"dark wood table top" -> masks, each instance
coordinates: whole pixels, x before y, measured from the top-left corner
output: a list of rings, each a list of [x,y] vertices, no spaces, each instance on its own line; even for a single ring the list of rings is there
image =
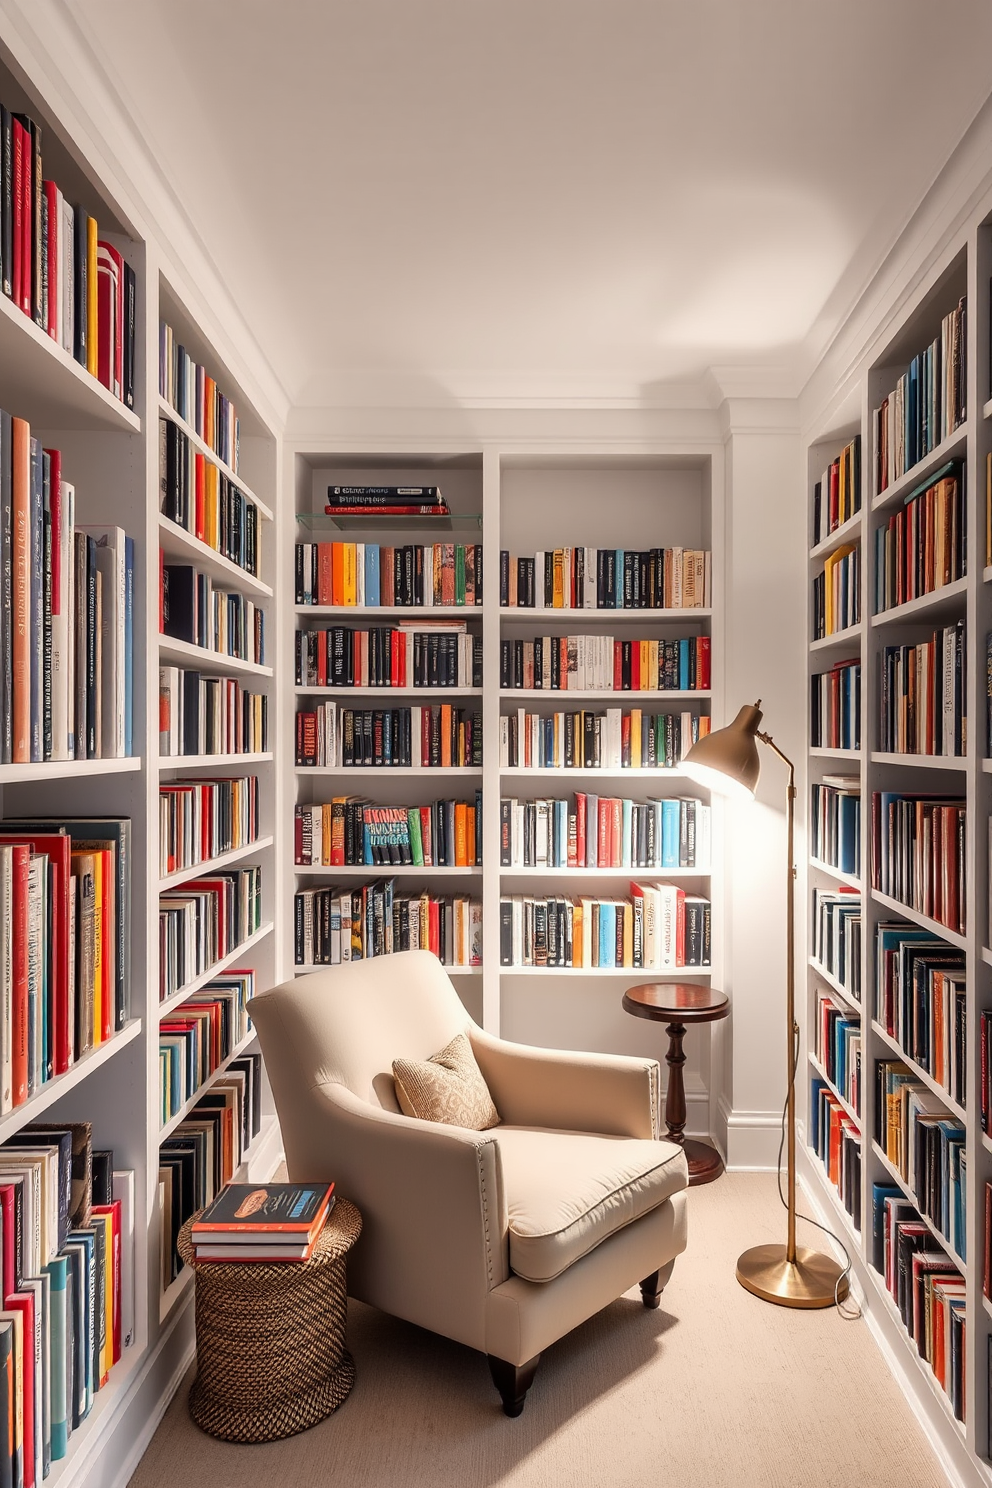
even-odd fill
[[[729,1003],[726,994],[708,986],[695,983],[667,982],[652,982],[638,985],[627,990],[622,999],[623,1008],[633,1015],[651,1020],[686,1024],[720,1020],[728,1015]]]

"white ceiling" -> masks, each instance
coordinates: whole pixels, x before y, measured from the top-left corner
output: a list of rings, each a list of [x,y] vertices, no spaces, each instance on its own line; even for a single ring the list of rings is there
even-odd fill
[[[765,366],[802,376],[902,228],[992,89],[992,4],[978,0],[418,0],[67,0],[295,405],[381,401],[426,404],[533,398],[653,399],[659,384],[693,382],[712,366]]]

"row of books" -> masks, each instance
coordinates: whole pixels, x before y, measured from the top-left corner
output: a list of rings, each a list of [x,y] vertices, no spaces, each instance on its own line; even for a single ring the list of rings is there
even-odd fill
[[[860,1017],[851,1015],[838,1007],[829,993],[819,992],[817,998],[814,1028],[814,1046],[816,1054],[831,1085],[858,1114],[861,1110],[861,1073],[862,1045]]]
[[[29,116],[0,106],[0,178],[3,184],[0,217],[0,284],[5,295],[52,339],[129,408],[134,408],[136,282],[134,272],[115,244],[100,238],[96,219],[80,205],[72,206],[54,181],[44,178],[41,125]]]
[[[885,646],[880,659],[879,747],[883,751],[931,755],[963,756],[966,752],[967,732],[965,697],[966,685],[964,620],[935,631],[930,638],[914,645]]]
[[[212,677],[195,670],[163,665],[159,670],[159,755],[167,758],[204,755],[221,755],[263,752],[268,749],[268,699],[265,694],[247,690],[234,678]]]
[[[915,356],[892,390],[873,413],[876,493],[881,493],[957,429],[966,417],[965,347],[966,343],[966,298],[962,297],[956,306],[942,319],[940,333],[923,351]]]
[[[966,880],[965,849],[965,802],[960,799],[908,793],[874,792],[872,798],[872,887],[959,934],[965,934]]]
[[[853,543],[840,547],[826,558],[822,572],[814,577],[812,588],[812,616],[813,638],[820,639],[859,624],[861,617],[861,544]]]
[[[529,713],[523,707],[499,719],[499,763],[501,768],[574,768],[579,769],[676,768],[693,744],[710,732],[710,717],[686,709],[678,713],[650,713],[640,709],[585,710],[547,714]]]
[[[443,867],[472,867],[481,865],[482,825],[482,793],[477,791],[473,802],[444,799],[420,806],[385,806],[354,797],[338,797],[326,804],[298,804],[294,810],[295,864],[302,866],[341,866],[345,865]]]
[[[417,621],[359,629],[341,626],[295,632],[295,679],[297,687],[482,687],[482,638],[468,632],[464,621]]]
[[[10,1111],[68,1069],[90,1049],[105,1042],[125,1025],[129,1000],[130,956],[130,821],[115,819],[63,818],[55,821],[6,820],[0,824],[0,1112]]]
[[[175,1244],[183,1224],[198,1210],[209,1204],[236,1175],[261,1127],[262,1068],[260,1052],[250,1050],[231,1061],[221,1075],[215,1075],[188,1115],[159,1146],[158,1195],[161,1230],[162,1284],[164,1290],[177,1278],[184,1265]]]
[[[813,748],[861,749],[861,663],[852,659],[834,663],[829,672],[811,675],[811,744]]]
[[[544,636],[529,640],[514,638],[500,640],[500,687],[504,689],[602,691],[708,690],[711,684],[710,636],[693,636],[670,640],[648,639],[617,639],[608,635]]]
[[[418,893],[399,888],[392,877],[348,888],[330,886],[297,891],[294,900],[294,949],[296,966],[333,965],[380,956],[407,949],[430,949],[446,967],[476,968],[482,965],[482,903],[465,895],[436,895],[424,890]]]
[[[210,575],[199,571],[190,565],[165,563],[163,556],[160,571],[160,634],[221,655],[229,656],[258,665],[265,665],[265,610],[240,593],[216,587]]]
[[[966,524],[964,510],[964,466],[959,462],[950,462],[909,496],[875,532],[874,612],[880,613],[933,592],[963,577],[966,571]]]
[[[229,1262],[302,1263],[310,1258],[336,1201],[333,1182],[328,1184],[269,1183],[262,1186],[255,1184],[229,1184],[199,1216],[191,1227],[191,1240],[197,1262]]]
[[[949,1400],[956,1420],[965,1421],[966,1291],[964,1278],[900,1188],[884,1181],[872,1184],[872,1263],[882,1277],[919,1356],[926,1361]]]
[[[77,525],[74,486],[63,479],[61,450],[44,447],[25,421],[0,410],[0,763],[19,763],[120,757],[133,752],[133,664],[134,544],[120,528]]]
[[[617,898],[508,895],[500,898],[500,965],[506,967],[670,969],[710,966],[711,905],[703,896],[689,894],[672,883],[630,883],[630,898]]]
[[[876,1141],[892,1165],[900,1174],[921,1213],[928,1217],[962,1260],[966,1260],[966,1172],[965,1127],[949,1115],[942,1101],[901,1060],[876,1060]]]
[[[814,1076],[810,1089],[810,1145],[823,1165],[856,1229],[861,1229],[861,1176],[862,1154],[860,1129],[824,1080]]]
[[[500,863],[502,867],[637,868],[692,869],[707,873],[711,859],[711,807],[696,798],[663,798],[640,803],[628,798],[606,797],[578,791],[571,798],[546,798],[529,801],[503,797],[500,803]]]
[[[296,544],[295,604],[351,607],[393,606],[426,608],[475,607],[482,605],[482,544],[431,543],[399,546],[333,541]]]
[[[874,1016],[881,1027],[898,1042],[903,1051],[963,1108],[966,1100],[966,989],[965,954],[924,930],[900,921],[879,923],[876,927],[876,975]]]
[[[219,389],[216,383],[177,340],[173,329],[162,320],[160,324],[159,353],[159,394],[233,472],[238,473],[240,449],[240,423],[233,404]]]
[[[833,776],[811,786],[810,840],[812,857],[841,872],[861,876],[861,850],[860,841],[861,815],[860,786],[857,777]]]
[[[482,766],[482,716],[479,710],[457,708],[449,704],[361,710],[343,708],[331,700],[296,712],[296,766],[306,767],[461,768]]]
[[[813,520],[812,545],[817,546],[861,509],[861,436],[856,434],[813,485]]]
[[[981,1129],[984,1133],[992,1132],[992,1012],[983,1009],[979,1014],[980,1063],[979,1076],[979,1108]]]
[[[503,549],[500,554],[500,607],[572,609],[708,608],[711,604],[711,552],[678,547],[631,550],[599,548],[585,546],[539,551],[532,556],[518,557]]]
[[[843,887],[827,890],[814,886],[812,895],[811,946],[813,957],[856,1002],[861,1003],[862,901],[860,891]]]
[[[28,1125],[0,1147],[0,1214],[3,1308],[0,1314],[0,1479],[23,1488],[35,1488],[67,1454],[71,1434],[83,1423],[135,1335],[134,1171],[116,1168],[112,1150],[94,1151],[89,1122],[60,1121]]]
[[[164,516],[252,576],[259,577],[261,569],[261,515],[254,501],[209,458],[196,448],[182,429],[168,417],[159,419],[159,461],[160,509]]]
[[[246,1004],[256,990],[254,970],[246,969],[221,974],[159,1021],[160,1124],[164,1127],[209,1080],[211,1076],[246,1038],[251,1028]]]
[[[257,775],[187,779],[161,783],[159,789],[159,867],[162,878],[250,844],[259,836],[259,789]]]
[[[179,887],[162,892],[159,899],[159,1001],[170,999],[203,975],[260,929],[262,921],[261,870],[259,866],[248,866],[193,880]]]
[[[427,516],[450,517],[450,509],[438,486],[433,484],[366,484],[353,485],[328,485],[324,511],[327,515],[352,517]]]

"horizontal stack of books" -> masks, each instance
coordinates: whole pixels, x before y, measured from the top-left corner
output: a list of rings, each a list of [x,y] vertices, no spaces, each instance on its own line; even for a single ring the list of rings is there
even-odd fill
[[[245,690],[236,679],[205,676],[198,671],[168,666],[159,669],[159,754],[164,757],[210,754],[230,754],[264,752],[268,747],[268,700],[266,695]]]
[[[482,674],[482,636],[469,634],[464,621],[419,621],[359,630],[347,626],[296,632],[296,686],[301,687],[480,687]]]
[[[649,713],[641,709],[585,710],[547,714],[530,713],[522,708],[500,718],[499,765],[505,768],[574,768],[579,769],[676,768],[693,743],[710,732],[710,718],[687,710],[677,713]]]
[[[3,230],[0,234],[0,285],[4,294],[56,343],[129,408],[134,407],[136,279],[117,245],[99,238],[97,222],[81,205],[72,206],[54,181],[44,179],[41,126],[28,116],[0,106],[0,166],[5,187]]]
[[[506,608],[550,608],[568,610],[597,609],[700,608],[711,606],[711,552],[678,547],[643,550],[606,549],[584,546],[540,551],[531,556],[518,557],[503,549],[500,554],[500,606]]]
[[[296,544],[295,603],[301,605],[372,607],[377,606],[418,607],[476,607],[482,604],[482,544],[438,543],[397,546],[336,541]]]
[[[503,867],[644,868],[708,870],[711,856],[711,807],[696,798],[664,798],[643,802],[579,792],[571,798],[544,798],[528,802],[506,797],[500,801],[500,862]]]
[[[136,1317],[134,1241],[135,1198],[133,1170],[116,1169],[113,1151],[93,1149],[90,1122],[60,1121],[27,1125],[0,1148],[0,1215],[3,1310],[0,1314],[0,1477],[7,1483],[39,1486],[57,1461],[66,1457],[70,1437],[90,1413],[126,1349],[134,1342]]]
[[[608,635],[545,636],[531,640],[503,638],[500,642],[500,687],[504,689],[537,690],[596,690],[615,691],[702,690],[710,688],[710,636],[687,637],[671,640],[647,639],[617,639]]]
[[[413,484],[395,485],[360,484],[356,485],[329,485],[324,513],[329,516],[370,518],[416,516],[451,517],[450,509],[438,486]]]
[[[185,433],[171,419],[163,418],[159,423],[160,508],[164,516],[252,576],[260,575],[261,518],[257,506],[213,461],[195,448]]]
[[[0,764],[125,757],[133,752],[133,660],[134,542],[118,527],[85,526],[77,522],[74,486],[63,478],[61,451],[43,446],[26,421],[0,410]]]
[[[861,509],[860,434],[853,439],[830,464],[814,485],[813,496],[813,525],[812,542],[815,547]]]
[[[233,403],[219,390],[216,383],[177,340],[172,328],[163,321],[160,325],[159,358],[159,394],[222,461],[235,473],[239,471],[240,425]]]
[[[472,802],[444,799],[420,806],[386,806],[355,797],[335,797],[330,803],[297,805],[294,814],[295,864],[302,866],[326,866],[363,865],[373,866],[472,867],[481,865],[482,819],[482,794],[480,789]]]
[[[482,965],[482,903],[465,895],[439,896],[425,890],[419,893],[400,891],[394,879],[384,879],[349,888],[329,887],[298,891],[294,900],[294,945],[296,966],[336,965],[421,947],[432,951],[446,967],[473,968]]]
[[[966,417],[965,339],[966,335],[966,299],[962,298],[956,307],[942,318],[940,333],[924,351],[914,357],[892,391],[873,412],[876,493],[881,493],[953,433]]]
[[[269,1183],[265,1185],[228,1184],[192,1225],[191,1237],[197,1262],[301,1262],[309,1259],[335,1201],[334,1184]]]
[[[367,710],[344,708],[331,700],[296,713],[296,766],[316,767],[451,768],[477,767],[482,765],[482,712],[446,704]]]

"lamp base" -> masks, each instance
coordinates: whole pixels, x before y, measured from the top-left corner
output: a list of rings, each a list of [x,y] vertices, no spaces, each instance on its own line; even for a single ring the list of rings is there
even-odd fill
[[[831,1306],[848,1294],[848,1281],[846,1277],[836,1286],[843,1270],[842,1266],[830,1257],[807,1248],[797,1247],[794,1261],[787,1260],[785,1245],[767,1244],[747,1250],[738,1260],[736,1273],[737,1279],[743,1287],[763,1300],[787,1307],[812,1309]]]

